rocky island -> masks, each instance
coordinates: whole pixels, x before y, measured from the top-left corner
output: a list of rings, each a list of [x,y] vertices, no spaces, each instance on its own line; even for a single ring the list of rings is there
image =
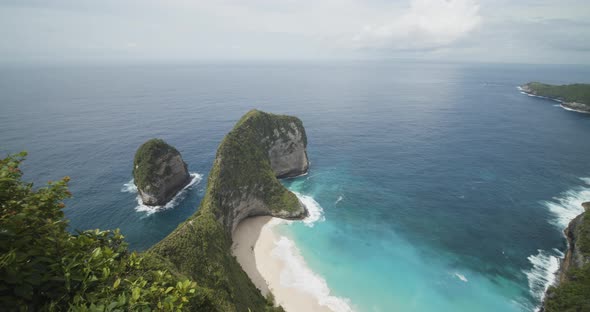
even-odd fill
[[[590,311],[590,217],[587,215],[590,210],[590,201],[582,204],[584,208],[585,212],[579,215],[570,222],[564,233],[568,242],[568,249],[560,267],[557,280],[558,284],[549,288],[546,294],[544,302],[541,311],[546,312],[581,311]]]
[[[133,177],[143,204],[151,206],[158,206],[163,205],[169,201],[190,182],[190,176],[187,167],[180,154],[176,149],[160,139],[150,139],[139,147],[134,158]]]
[[[590,84],[553,85],[536,82],[530,82],[520,87],[520,90],[527,94],[535,96],[543,97],[560,102],[562,107],[569,110],[585,113],[590,113]]]

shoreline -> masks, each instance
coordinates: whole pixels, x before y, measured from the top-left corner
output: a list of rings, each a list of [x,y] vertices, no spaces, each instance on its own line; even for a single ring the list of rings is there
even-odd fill
[[[567,255],[571,250],[570,241],[567,236],[566,232],[569,227],[571,222],[581,214],[585,213],[585,208],[584,204],[587,200],[590,190],[587,186],[590,186],[590,178],[580,178],[584,185],[582,185],[578,188],[571,189],[562,193],[550,201],[545,201],[545,205],[554,216],[555,219],[550,223],[560,227],[561,233],[566,241],[566,249],[562,251],[556,248],[552,249],[558,254],[545,252],[546,260],[557,259],[557,266],[554,267],[545,263],[546,269],[549,274],[546,276],[546,280],[543,286],[543,291],[540,298],[540,302],[535,308],[534,312],[543,312],[548,289],[553,286],[557,286],[561,283],[564,265]],[[539,254],[530,256],[528,261],[531,261],[531,257],[543,256],[543,251],[539,249]]]
[[[289,276],[293,265],[292,260],[304,265],[304,260],[290,240],[277,234],[272,230],[275,226],[285,221],[281,219],[268,216],[245,218],[237,227],[232,235],[233,242],[232,253],[254,284],[261,292],[263,296],[267,297],[269,292],[273,294],[276,305],[280,305],[288,312],[306,311],[315,312],[350,311],[350,309],[342,299],[329,296],[325,298],[318,297],[322,292],[316,293],[297,286],[301,286]],[[291,259],[287,259],[281,252],[286,250],[290,252]],[[288,280],[292,283],[285,284],[284,280]],[[345,307],[340,305],[344,303]]]
[[[173,208],[187,195],[187,191],[193,187],[201,182],[203,178],[202,174],[195,172],[188,172],[191,179],[188,184],[178,191],[176,195],[163,205],[153,206],[144,205],[142,200],[138,193],[137,187],[134,183],[134,179],[131,179],[129,182],[125,183],[121,189],[121,192],[127,193],[136,194],[137,205],[134,209],[138,212],[146,212],[146,215],[149,216],[160,211],[167,210]]]
[[[533,97],[541,98],[557,102],[561,108],[568,111],[580,113],[585,114],[590,114],[590,111],[577,109],[570,107],[573,106],[577,106],[581,105],[590,106],[590,105],[582,103],[574,102],[565,102],[556,98],[545,96],[538,95],[527,89],[524,89],[521,85],[516,88],[523,94],[528,96]]]

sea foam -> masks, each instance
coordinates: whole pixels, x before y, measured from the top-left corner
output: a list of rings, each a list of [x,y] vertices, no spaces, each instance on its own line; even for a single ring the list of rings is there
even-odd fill
[[[568,226],[569,222],[584,211],[583,207],[580,205],[584,202],[590,200],[590,178],[581,178],[580,180],[587,185],[574,188],[563,193],[549,201],[543,201],[542,203],[551,213],[553,217],[550,221],[550,223],[556,226],[559,230],[563,230]]]
[[[465,275],[455,272],[454,275],[456,277],[460,280],[464,282],[468,282],[468,280],[465,276]]]
[[[141,196],[137,195],[136,198],[138,204],[135,208],[136,211],[141,212],[145,212],[148,216],[159,211],[170,209],[176,206],[186,195],[188,189],[197,184],[202,180],[202,175],[198,173],[190,173],[191,181],[181,190],[168,202],[164,205],[160,206],[152,206],[144,205],[141,199]],[[133,178],[129,182],[125,183],[121,189],[121,193],[122,192],[137,194],[138,192],[137,186],[135,184]]]
[[[533,266],[530,270],[525,270],[524,272],[527,277],[531,295],[540,302],[542,301],[545,293],[548,288],[556,282],[556,272],[559,270],[560,260],[565,255],[557,249],[554,249],[549,252],[542,250],[538,250],[538,254],[529,256],[528,259]]]
[[[323,208],[317,203],[313,197],[295,192],[293,192],[303,204],[306,208],[308,212],[308,216],[302,220],[307,227],[313,227],[316,222],[322,222],[326,220],[323,214]]]
[[[331,291],[326,282],[322,277],[314,273],[307,265],[299,250],[293,241],[284,236],[280,236],[278,240],[274,242],[275,246],[270,255],[280,260],[285,264],[280,274],[280,282],[282,286],[289,288],[294,288],[309,294],[315,298],[320,305],[326,306],[336,312],[349,312],[353,311],[350,305],[350,299],[332,296]],[[324,212],[321,206],[313,197],[296,192],[293,192],[308,210],[308,216],[301,221],[308,227],[313,227],[316,222],[321,222],[325,221]],[[291,224],[299,221],[293,221],[274,218],[269,224],[270,227],[280,224]]]
[[[317,300],[319,304],[327,307],[336,312],[349,312],[353,311],[351,307],[348,299],[332,296],[329,288],[325,280],[313,272],[307,265],[293,241],[282,235],[278,240],[274,242],[275,246],[271,252],[271,256],[280,260],[284,263],[284,267],[280,274],[280,281],[281,285],[287,288],[295,288],[312,296]]]
[[[556,275],[559,269],[561,259],[565,256],[559,249],[554,249],[550,251],[538,250],[538,254],[529,256],[528,259],[532,266],[530,270],[523,270],[528,279],[530,294],[540,302],[543,300],[546,290],[556,282]],[[586,185],[576,187],[561,194],[547,201],[540,202],[548,209],[552,216],[549,223],[555,226],[558,230],[562,231],[568,226],[569,222],[584,211],[581,204],[590,199],[590,178],[579,178]],[[537,306],[538,311],[541,306]]]

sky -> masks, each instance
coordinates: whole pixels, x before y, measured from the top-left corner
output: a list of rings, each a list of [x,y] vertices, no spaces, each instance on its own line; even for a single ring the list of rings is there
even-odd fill
[[[0,63],[41,63],[172,62],[261,60],[340,60],[405,59],[432,61],[553,64],[590,64],[590,0],[295,0],[23,0],[0,0]]]

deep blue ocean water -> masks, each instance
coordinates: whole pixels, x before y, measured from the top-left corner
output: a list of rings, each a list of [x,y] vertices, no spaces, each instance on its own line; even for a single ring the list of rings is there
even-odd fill
[[[281,231],[295,242],[310,268],[327,282],[333,295],[347,299],[357,311],[534,311],[559,255],[566,247],[561,231],[570,218],[580,212],[579,202],[590,199],[590,115],[566,111],[551,101],[524,95],[515,87],[531,80],[552,83],[590,82],[590,66],[454,64],[381,62],[311,63],[256,63],[110,66],[6,67],[0,70],[0,152],[4,154],[26,150],[30,153],[23,167],[25,178],[39,185],[69,174],[74,197],[67,201],[66,215],[71,229],[120,228],[133,249],[144,250],[164,237],[196,210],[204,192],[206,178],[195,184],[173,208],[153,213],[138,211],[135,194],[122,191],[131,178],[134,150],[148,138],[161,137],[179,149],[192,172],[208,176],[218,143],[240,117],[251,108],[296,115],[303,120],[308,136],[311,167],[309,175],[283,182],[293,190],[313,198],[322,207],[325,219],[309,227],[299,223],[282,226]]]

